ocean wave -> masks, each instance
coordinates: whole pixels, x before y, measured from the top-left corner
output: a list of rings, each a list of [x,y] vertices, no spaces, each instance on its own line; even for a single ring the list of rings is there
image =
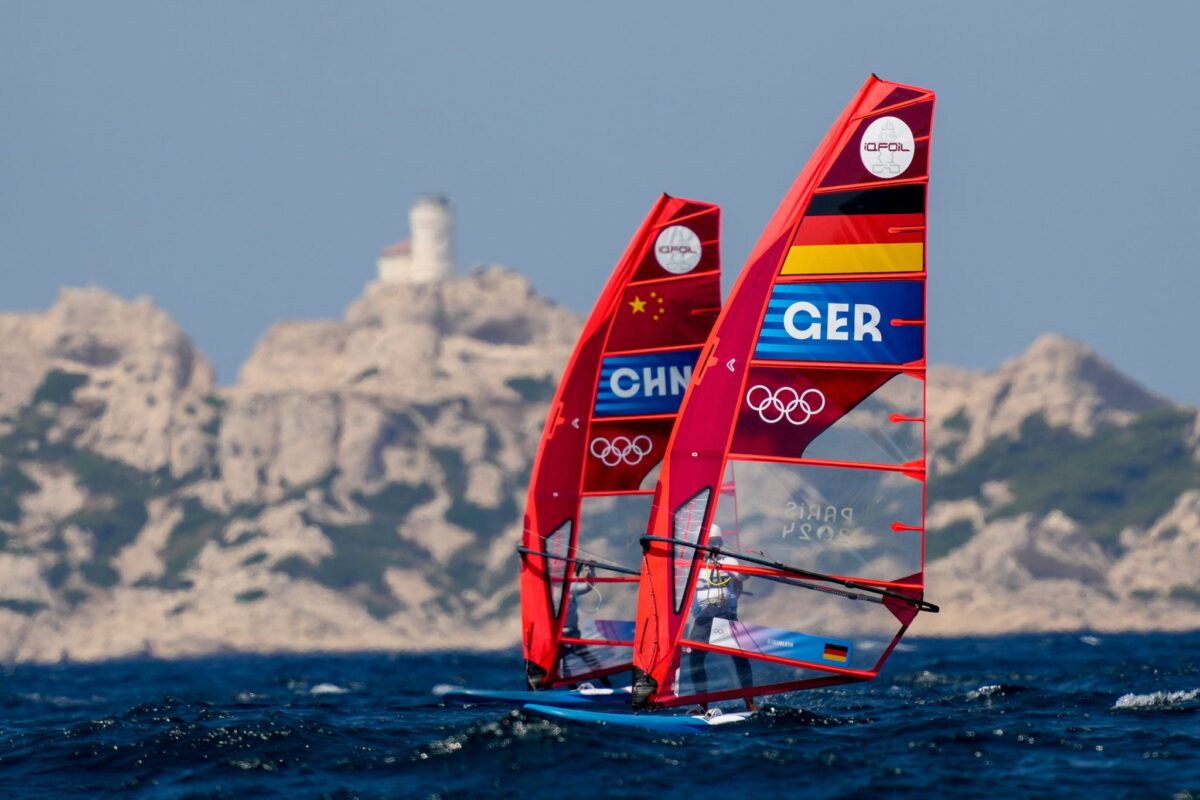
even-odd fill
[[[452,653],[445,656],[301,655],[13,667],[0,691],[0,782],[20,787],[20,796],[223,796],[289,800],[299,797],[530,797],[569,790],[587,767],[585,793],[632,797],[711,795],[716,787],[734,787],[743,798],[776,795],[803,774],[812,778],[814,800],[823,797],[932,797],[940,786],[953,786],[957,795],[1010,799],[1096,794],[1095,769],[1111,777],[1111,794],[1196,800],[1195,765],[1200,757],[1200,682],[1192,667],[1200,662],[1200,638],[1194,634],[1104,637],[1103,647],[1086,647],[1074,633],[970,640],[923,640],[895,672],[886,670],[874,681],[760,697],[767,710],[753,722],[704,737],[669,736],[536,718],[506,706],[439,703],[428,691],[439,683],[484,687],[520,668],[513,653]],[[311,695],[323,683],[349,690],[346,694]],[[95,696],[96,704],[74,707],[70,702]]]
[[[432,742],[414,753],[414,760],[421,761],[440,756],[450,756],[479,749],[492,750],[507,748],[527,738],[539,739],[547,735],[562,741],[563,728],[555,722],[530,716],[519,710],[509,710],[502,718],[479,720],[467,725],[457,732]]]
[[[347,694],[349,690],[335,684],[329,683],[320,683],[309,689],[309,694],[314,696],[327,695],[338,695]]]
[[[1159,691],[1146,694],[1127,693],[1118,698],[1112,707],[1113,710],[1154,710],[1175,709],[1188,707],[1195,701],[1200,700],[1200,689],[1194,689],[1189,691]]]
[[[995,697],[1005,697],[1028,691],[1028,687],[1012,684],[987,684],[980,686],[976,689],[968,691],[966,696],[968,700],[989,699]]]
[[[87,699],[56,695],[45,695],[35,692],[27,694],[21,694],[17,696],[32,703],[39,703],[58,708],[67,708],[89,706],[102,702],[102,698],[95,696]]]
[[[784,706],[766,705],[757,719],[766,722],[773,727],[785,727],[790,725],[801,726],[836,726],[859,723],[868,723],[872,721],[866,718],[844,717],[819,713],[809,710]]]
[[[952,682],[953,679],[947,675],[939,674],[929,670],[923,670],[915,674],[910,673],[899,675],[896,679],[897,684],[907,684],[923,688],[933,687],[943,685]]]

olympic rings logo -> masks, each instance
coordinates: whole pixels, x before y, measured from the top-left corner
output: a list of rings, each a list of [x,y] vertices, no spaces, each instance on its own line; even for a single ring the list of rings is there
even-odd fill
[[[824,410],[827,398],[817,388],[810,388],[800,393],[789,385],[773,390],[761,384],[754,386],[747,392],[746,402],[750,409],[756,412],[765,423],[774,424],[786,419],[790,424],[798,426],[805,424],[814,416]]]
[[[622,463],[632,466],[641,462],[653,450],[653,443],[650,437],[642,435],[631,438],[624,436],[616,436],[611,441],[603,437],[597,437],[591,442],[589,450],[592,456],[600,460],[605,466],[614,467]]]

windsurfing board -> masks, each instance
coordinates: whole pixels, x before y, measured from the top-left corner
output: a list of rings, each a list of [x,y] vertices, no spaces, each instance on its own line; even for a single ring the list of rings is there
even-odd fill
[[[628,706],[630,699],[630,687],[616,689],[600,687],[576,689],[553,689],[537,691],[476,689],[442,685],[434,688],[433,693],[444,701],[478,704],[497,704],[518,706],[529,703],[550,706],[588,707],[603,706]]]
[[[743,722],[754,716],[755,712],[730,712],[708,715],[670,714],[661,712],[651,713],[626,713],[595,711],[582,708],[561,707],[528,702],[523,707],[525,711],[538,716],[584,724],[604,724],[635,728],[658,733],[698,733]]]

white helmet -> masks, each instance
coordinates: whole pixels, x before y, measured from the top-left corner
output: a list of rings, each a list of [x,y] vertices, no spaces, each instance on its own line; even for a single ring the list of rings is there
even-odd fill
[[[721,527],[715,522],[710,525],[708,541],[709,545],[718,546],[723,543],[723,536]]]

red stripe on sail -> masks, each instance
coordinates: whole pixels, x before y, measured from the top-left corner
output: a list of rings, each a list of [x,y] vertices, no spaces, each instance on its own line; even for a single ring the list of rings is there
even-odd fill
[[[923,243],[925,219],[923,214],[882,214],[878,215],[819,216],[806,217],[800,224],[793,246],[911,243]]]

